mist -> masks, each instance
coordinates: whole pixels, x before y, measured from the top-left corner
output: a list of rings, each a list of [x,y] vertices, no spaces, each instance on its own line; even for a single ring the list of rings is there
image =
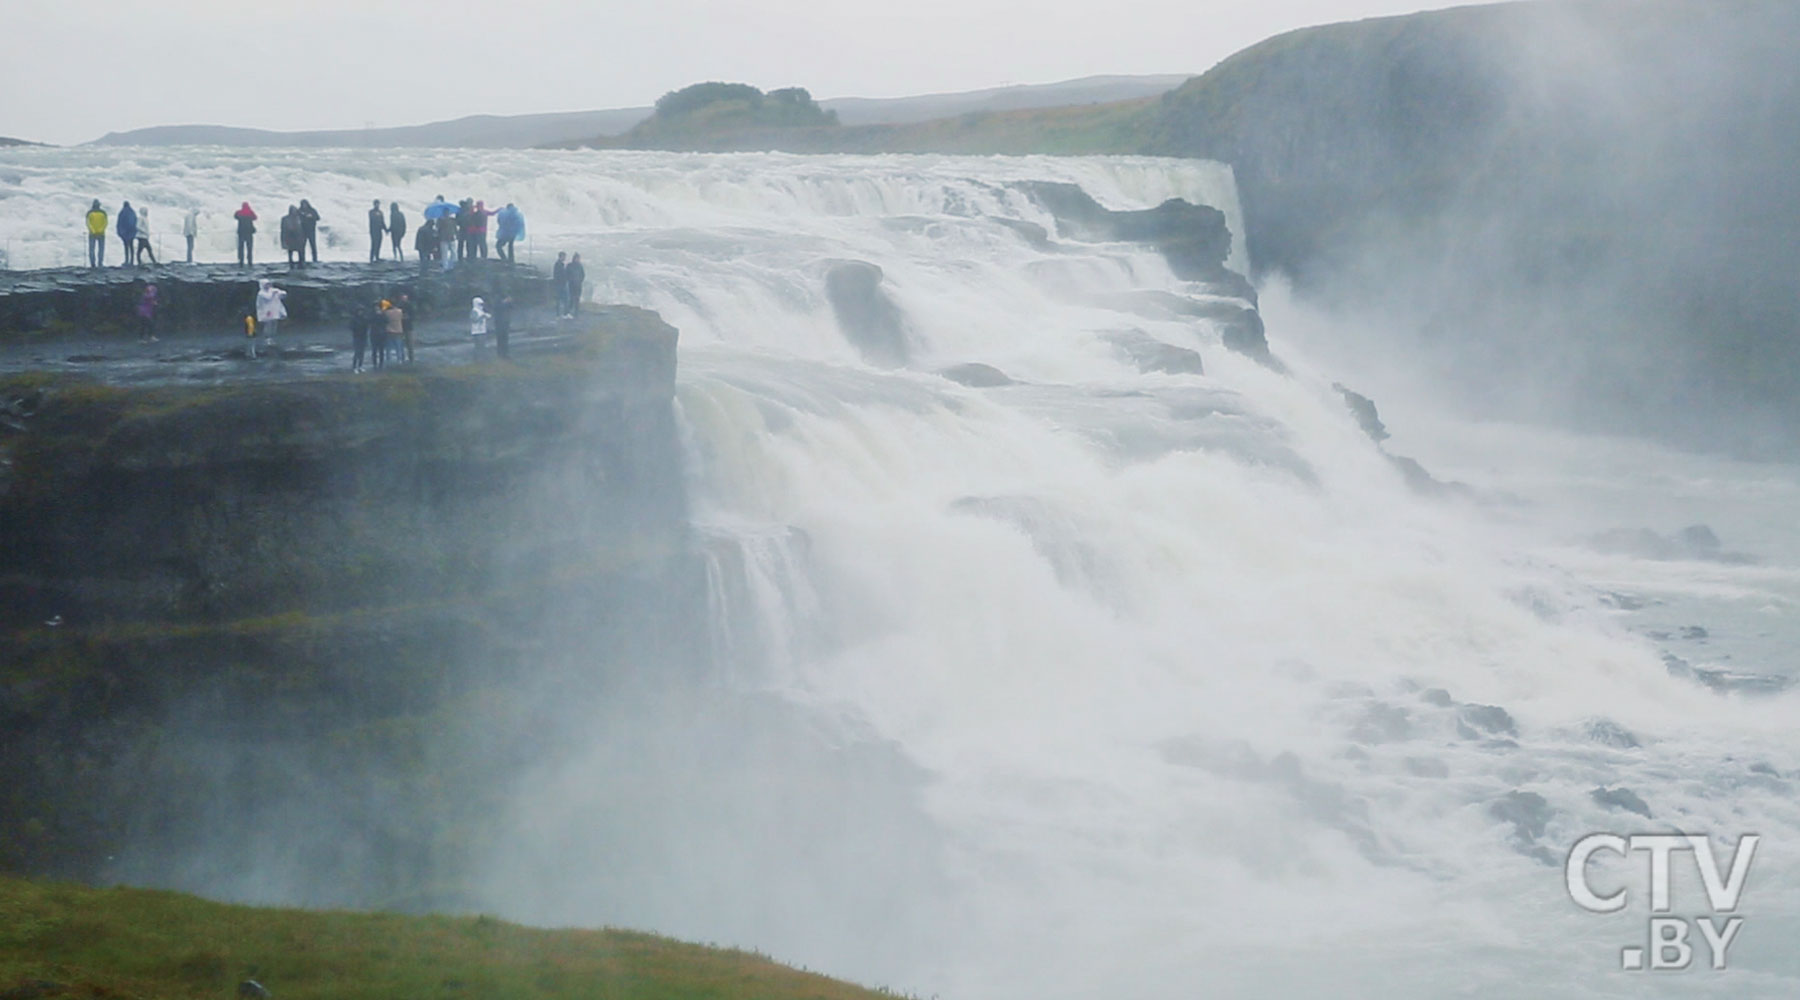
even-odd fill
[[[1263,82],[1251,83],[1230,64],[1190,88],[1196,101],[1240,86],[1235,124],[1215,128],[1178,100],[1164,125],[1174,149],[1232,159],[1245,186],[1253,256],[1260,268],[1289,275],[1302,295],[1366,329],[1370,352],[1449,383],[1467,415],[1534,419],[1584,429],[1650,435],[1691,448],[1791,456],[1797,363],[1792,333],[1799,321],[1787,236],[1800,218],[1800,195],[1789,167],[1800,150],[1792,112],[1800,101],[1800,79],[1786,55],[1800,25],[1790,5],[1750,2],[1597,2],[1500,5],[1314,30],[1303,45],[1269,55]],[[1329,85],[1316,101],[1293,91],[1303,81]],[[1256,66],[1256,48],[1238,59]]]

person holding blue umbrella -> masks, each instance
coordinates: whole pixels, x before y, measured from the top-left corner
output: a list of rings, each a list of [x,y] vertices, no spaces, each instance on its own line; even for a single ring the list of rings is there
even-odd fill
[[[525,220],[523,214],[513,203],[509,202],[497,214],[496,221],[497,225],[495,250],[497,258],[505,260],[509,263],[515,263],[514,243],[525,235]]]

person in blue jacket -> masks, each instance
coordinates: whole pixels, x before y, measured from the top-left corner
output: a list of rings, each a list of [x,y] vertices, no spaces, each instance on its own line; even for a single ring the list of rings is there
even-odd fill
[[[497,213],[496,256],[509,262],[515,262],[514,242],[525,236],[525,222],[523,214],[514,204],[509,202]]]
[[[137,233],[137,216],[129,201],[125,201],[116,218],[116,233],[122,242],[124,250],[124,258],[122,266],[133,266],[136,262],[134,249]]]

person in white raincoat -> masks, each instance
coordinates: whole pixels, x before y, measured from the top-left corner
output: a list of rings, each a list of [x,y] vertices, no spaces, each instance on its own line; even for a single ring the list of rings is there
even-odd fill
[[[482,353],[483,347],[488,331],[488,322],[491,316],[487,309],[483,298],[478,296],[473,298],[470,314],[470,335],[472,339],[473,353],[478,356]]]
[[[262,279],[256,301],[256,317],[260,331],[266,331],[262,337],[264,347],[272,350],[275,345],[275,339],[280,321],[288,316],[284,301],[287,292],[274,286],[270,279]]]
[[[184,218],[182,231],[186,244],[186,263],[193,263],[193,253],[198,230],[198,217],[201,209],[191,208]]]

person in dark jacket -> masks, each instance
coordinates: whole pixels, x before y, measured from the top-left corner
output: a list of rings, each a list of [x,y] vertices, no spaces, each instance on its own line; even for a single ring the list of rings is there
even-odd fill
[[[572,255],[565,274],[569,299],[568,316],[573,319],[578,313],[580,308],[582,288],[585,280],[585,269],[581,262],[581,256],[578,252]]]
[[[353,341],[353,352],[352,373],[364,371],[364,358],[369,346],[371,324],[376,314],[374,309],[352,307],[348,323]]]
[[[253,266],[253,245],[256,228],[255,223],[258,217],[246,200],[234,215],[237,225],[237,252],[239,266]]]
[[[135,243],[137,232],[137,223],[136,212],[127,200],[122,206],[116,218],[116,233],[123,243],[124,260],[121,266],[132,266],[135,262]]]
[[[288,212],[280,219],[280,241],[290,267],[294,267],[297,261],[304,262],[304,243],[301,234],[299,207],[290,205]]]
[[[415,238],[415,251],[423,273],[430,261],[434,260],[438,249],[438,239],[435,222],[427,218],[417,231]]]
[[[558,319],[566,317],[568,310],[567,279],[567,252],[559,252],[553,266],[552,283],[555,300],[555,314]]]
[[[446,271],[451,270],[460,256],[463,245],[461,234],[461,218],[454,214],[446,214],[437,219],[437,225],[440,244],[439,257],[442,269]]]
[[[398,206],[397,202],[390,202],[390,210],[388,228],[395,260],[403,260],[403,245],[402,241],[407,231],[407,219]]]
[[[313,263],[318,262],[316,232],[320,217],[318,212],[310,205],[309,201],[302,199],[299,209],[300,263],[306,264],[306,250],[310,248]]]
[[[457,260],[469,259],[473,257],[473,251],[471,240],[473,234],[474,204],[472,199],[463,199],[459,204],[456,215],[456,236],[458,244]]]
[[[385,216],[378,199],[374,199],[368,214],[368,222],[370,242],[369,257],[369,262],[379,262],[386,226]]]
[[[512,295],[504,290],[497,298],[491,311],[497,356],[503,359],[509,357],[509,339],[514,303]]]

